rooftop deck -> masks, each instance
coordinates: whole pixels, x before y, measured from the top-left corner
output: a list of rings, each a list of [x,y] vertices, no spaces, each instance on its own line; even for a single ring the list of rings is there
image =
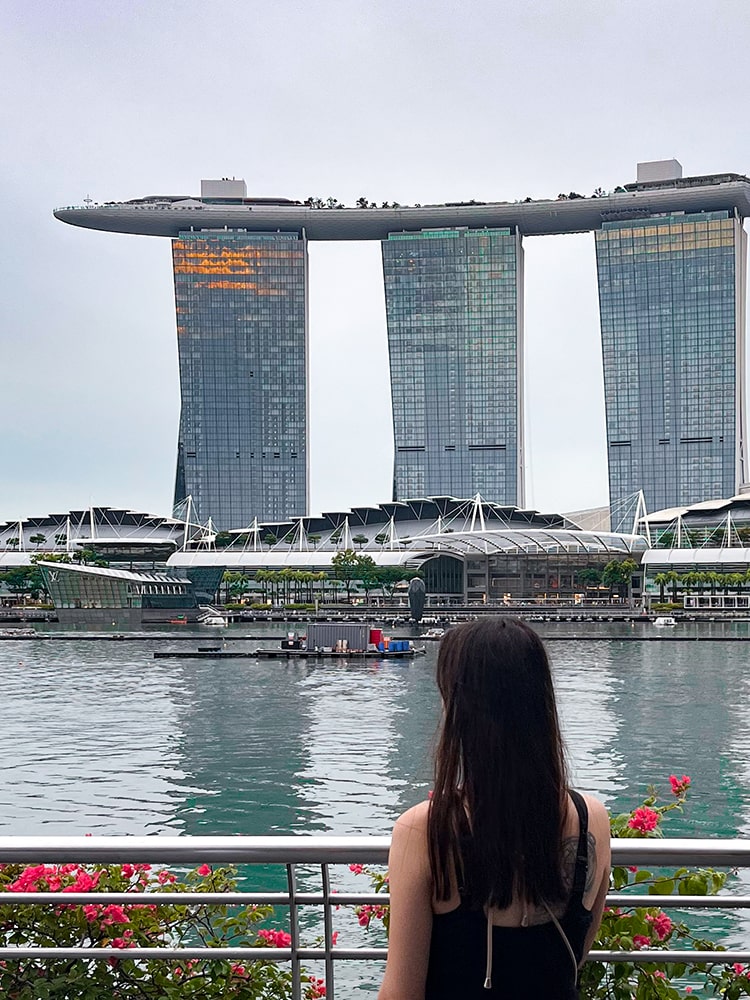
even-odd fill
[[[185,203],[171,202],[116,203],[55,209],[54,216],[65,223],[90,229],[150,236],[174,237],[191,229],[241,229],[249,233],[281,230],[303,232],[309,240],[383,240],[392,232],[463,227],[476,228],[516,228],[524,236],[586,232],[600,228],[603,223],[674,212],[735,211],[742,217],[750,215],[750,181],[741,175],[719,175],[715,178],[685,178],[668,185],[628,185],[632,189],[598,197],[512,202],[452,204],[390,208],[312,208],[302,204],[229,204],[201,203],[199,199],[187,199]]]

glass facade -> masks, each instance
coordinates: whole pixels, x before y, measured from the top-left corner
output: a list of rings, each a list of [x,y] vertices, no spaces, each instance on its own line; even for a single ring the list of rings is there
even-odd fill
[[[190,494],[198,517],[205,522],[210,516],[219,530],[248,526],[256,515],[261,520],[277,520],[307,513],[308,494],[307,299],[307,241],[296,233],[253,234],[231,231],[183,232],[172,244],[182,405],[180,421],[175,504]]]
[[[523,506],[522,393],[522,338],[523,254],[520,235],[514,229],[448,229],[413,233],[393,233],[382,242],[394,428],[394,499],[441,495],[469,498],[479,492],[487,500]]]
[[[134,574],[128,575],[115,572],[87,572],[83,569],[66,567],[63,563],[55,566],[40,565],[41,572],[56,609],[106,609],[153,607],[176,608],[194,608],[196,604],[195,594],[189,582],[162,574],[151,574],[150,578]]]
[[[726,210],[605,223],[595,234],[604,371],[612,530],[622,530],[626,525],[618,520],[618,503],[642,488],[649,511],[734,495],[744,478],[744,348],[746,237],[740,221]]]

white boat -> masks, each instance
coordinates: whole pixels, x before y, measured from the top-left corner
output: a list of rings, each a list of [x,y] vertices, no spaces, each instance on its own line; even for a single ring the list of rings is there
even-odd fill
[[[659,616],[654,619],[653,624],[658,627],[671,627],[676,626],[677,622],[675,618],[671,616]]]
[[[217,614],[208,614],[198,619],[198,624],[217,627],[226,627],[228,623],[226,618]]]

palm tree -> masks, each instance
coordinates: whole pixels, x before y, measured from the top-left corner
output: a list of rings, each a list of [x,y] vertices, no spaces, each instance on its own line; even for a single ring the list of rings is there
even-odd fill
[[[745,581],[745,573],[734,572],[727,574],[727,582],[728,586],[736,590],[738,595],[741,593],[742,587]]]
[[[668,583],[672,586],[672,603],[677,603],[677,587],[680,581],[680,574],[673,570],[671,570],[666,574]]]
[[[659,600],[662,605],[665,601],[665,587],[670,582],[667,573],[662,572],[655,575],[654,578],[654,584],[660,587],[660,595]]]

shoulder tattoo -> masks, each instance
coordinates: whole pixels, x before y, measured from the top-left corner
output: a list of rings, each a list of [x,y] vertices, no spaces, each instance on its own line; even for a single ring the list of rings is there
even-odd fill
[[[562,858],[563,880],[565,886],[568,891],[572,889],[578,845],[578,836],[565,838],[562,845]],[[587,868],[584,889],[584,893],[588,893],[594,884],[597,869],[596,846],[596,837],[588,830],[587,837]]]

